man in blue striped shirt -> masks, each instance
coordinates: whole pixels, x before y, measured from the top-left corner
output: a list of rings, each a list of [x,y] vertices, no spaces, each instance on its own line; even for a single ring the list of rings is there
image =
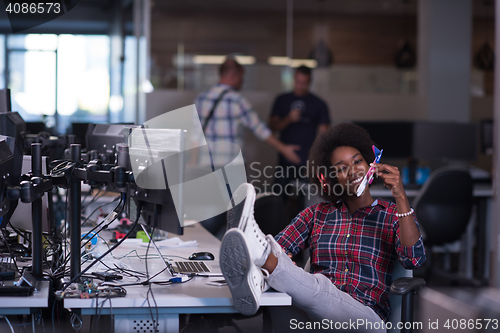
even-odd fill
[[[201,152],[198,161],[199,165],[223,166],[231,162],[239,152],[237,148],[243,146],[243,127],[250,129],[256,137],[272,146],[288,160],[294,164],[300,164],[301,160],[296,152],[301,147],[294,145],[286,145],[272,135],[271,131],[260,119],[248,100],[239,93],[243,81],[244,69],[236,60],[229,58],[220,66],[220,78],[219,83],[196,97],[195,105],[202,125],[204,125],[214,105],[218,101],[211,118],[207,122],[204,131],[205,137],[208,142],[212,158],[212,162],[209,154]]]

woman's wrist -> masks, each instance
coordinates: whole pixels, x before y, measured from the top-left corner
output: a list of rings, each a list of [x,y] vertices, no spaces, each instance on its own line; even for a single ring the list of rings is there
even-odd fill
[[[395,198],[395,202],[399,213],[404,213],[410,210],[411,207],[407,198],[406,195],[403,195],[403,196]]]
[[[396,204],[399,202],[403,203],[404,202],[408,202],[408,199],[405,191],[403,190],[401,194],[394,195],[394,198],[396,202]]]

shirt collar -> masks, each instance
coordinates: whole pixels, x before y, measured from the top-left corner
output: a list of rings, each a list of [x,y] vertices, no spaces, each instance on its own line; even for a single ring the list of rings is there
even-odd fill
[[[218,87],[222,88],[224,90],[233,90],[232,86],[231,86],[227,84],[218,83],[217,86]]]
[[[374,202],[369,206],[374,207],[379,206],[383,209],[388,208],[390,203],[385,200],[380,198],[378,198],[374,200]],[[343,206],[347,209],[343,200],[339,200],[333,204],[338,208],[339,208],[342,206]]]

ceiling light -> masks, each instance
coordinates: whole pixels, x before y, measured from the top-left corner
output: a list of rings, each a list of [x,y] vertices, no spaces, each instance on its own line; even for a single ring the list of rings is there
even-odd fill
[[[223,63],[226,59],[227,57],[223,55],[196,55],[192,57],[195,64],[214,64],[219,65]],[[257,59],[253,56],[235,55],[234,57],[236,61],[242,65],[250,65],[255,64],[256,60]]]
[[[255,64],[256,60],[257,59],[253,56],[249,56],[237,55],[233,57],[235,57],[236,61],[242,65],[250,65]]]
[[[314,68],[318,67],[317,66],[317,61],[313,59],[291,59],[291,60],[287,57],[283,57],[273,56],[268,58],[268,62],[270,65],[285,66],[298,67],[303,65],[307,67]]]
[[[195,55],[193,58],[193,62],[196,64],[222,64],[227,56],[213,55]]]

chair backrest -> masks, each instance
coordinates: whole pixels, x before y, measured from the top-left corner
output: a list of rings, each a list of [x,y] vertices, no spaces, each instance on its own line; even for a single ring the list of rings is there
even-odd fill
[[[473,202],[473,181],[467,169],[463,168],[454,168],[449,167],[436,170],[430,176],[415,199],[413,204],[416,213],[417,219],[421,225],[426,235],[426,245],[438,245],[458,240],[465,231],[472,212]]]
[[[268,192],[257,195],[254,207],[254,216],[255,220],[264,234],[270,234],[274,236],[278,234],[286,225],[284,217],[284,211],[285,209],[283,199],[279,196],[273,193],[266,193]]]

